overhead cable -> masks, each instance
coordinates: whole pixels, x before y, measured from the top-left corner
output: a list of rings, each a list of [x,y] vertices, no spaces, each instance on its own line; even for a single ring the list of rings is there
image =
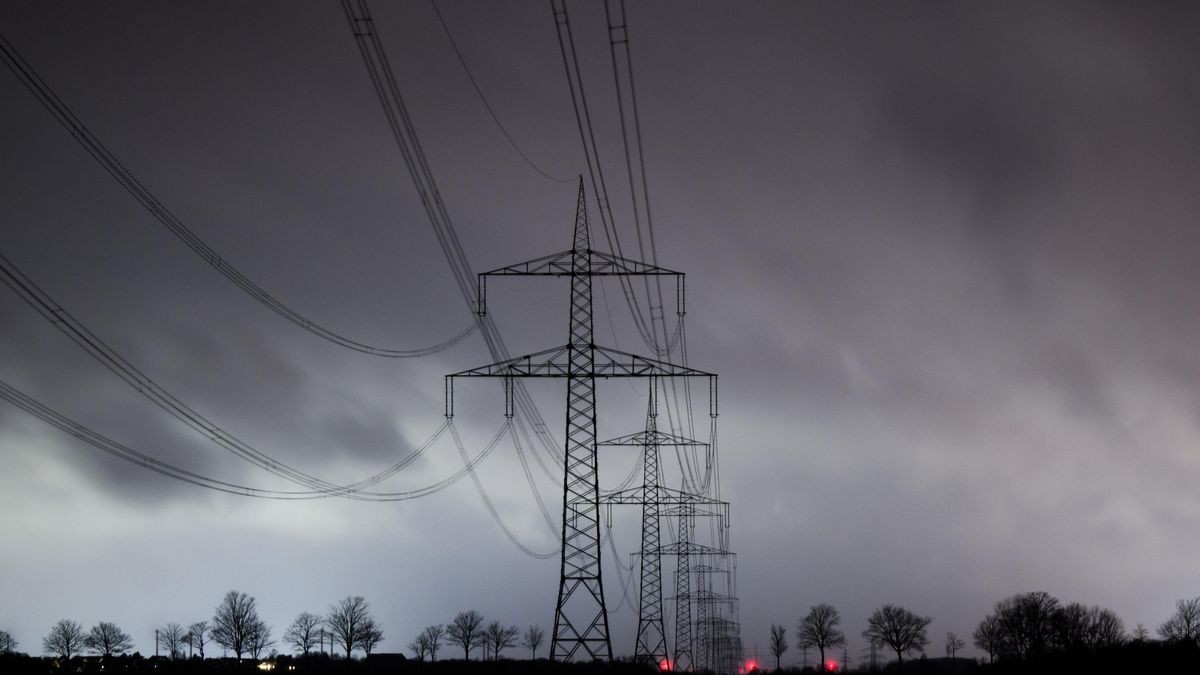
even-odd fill
[[[326,491],[284,491],[250,487],[213,478],[182,468],[121,444],[61,414],[0,380],[0,398],[70,435],[113,456],[159,474],[204,488],[244,497],[279,500],[305,500],[322,499],[339,496],[372,501],[403,501],[427,496],[448,487],[476,469],[498,444],[504,434],[504,428],[500,429],[488,445],[473,458],[466,458],[464,466],[448,477],[428,486],[409,491],[369,494],[342,494]],[[422,452],[439,439],[451,424],[447,420],[417,452]]]
[[[548,180],[560,183],[570,183],[574,182],[574,177],[560,178],[550,174],[539,167],[519,146],[505,127],[501,122],[497,114],[488,101],[467,63],[453,36],[445,19],[440,11],[436,0],[430,0],[431,4],[439,22],[442,27],[455,54],[464,71],[483,105],[498,128],[513,149],[524,161],[529,167]]]
[[[545,553],[538,552],[524,544],[506,524],[484,488],[478,476],[474,471],[470,471],[471,478],[482,501],[495,522],[504,534],[517,548],[530,557],[538,559],[549,559],[559,556],[558,549]],[[463,443],[451,418],[448,418],[450,432],[453,439],[465,464],[470,465],[470,461]],[[506,420],[506,426],[511,425],[511,420]],[[501,433],[505,433],[502,428]]]
[[[337,485],[299,470],[257,449],[228,432],[173,395],[114,350],[40,288],[4,256],[0,253],[0,281],[16,293],[19,297],[91,356],[150,401],[198,433],[250,463],[275,475],[318,492],[347,496],[371,497],[371,493],[364,491],[404,468],[419,457],[418,453],[412,454],[391,467],[364,479],[345,485]]]
[[[434,354],[453,347],[474,332],[479,327],[474,321],[450,338],[431,346],[412,349],[399,349],[374,346],[349,338],[306,317],[260,287],[229,261],[222,257],[174,214],[156,197],[93,135],[2,34],[0,34],[0,57],[21,82],[90,155],[150,214],[208,264],[257,301],[300,328],[343,347],[371,355],[392,358],[412,358]]]
[[[479,310],[476,278],[458,236],[416,132],[379,36],[366,0],[342,0],[342,6],[369,77],[382,107],[387,123],[408,170],[434,232],[464,300],[472,313]],[[544,452],[561,470],[564,466],[563,448],[556,443],[524,383],[517,381],[512,388],[516,408],[529,423]],[[484,316],[477,319],[484,340],[494,361],[508,360],[511,356],[491,316]]]

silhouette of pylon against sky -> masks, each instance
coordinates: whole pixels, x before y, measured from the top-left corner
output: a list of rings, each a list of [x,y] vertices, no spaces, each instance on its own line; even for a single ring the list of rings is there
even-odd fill
[[[661,516],[682,509],[687,515],[696,515],[698,505],[707,507],[715,515],[728,516],[728,504],[715,499],[666,488],[660,484],[659,460],[660,446],[705,446],[709,444],[658,431],[656,427],[657,411],[657,380],[651,377],[646,427],[645,431],[600,442],[600,446],[640,446],[643,450],[643,481],[641,486],[601,494],[601,502],[611,510],[613,504],[633,504],[642,506],[641,544],[637,553],[640,559],[639,608],[634,654],[635,660],[661,666],[665,664],[674,671],[678,666],[668,650],[664,620],[661,569]]]
[[[571,279],[569,338],[567,345],[455,373],[446,377],[446,416],[453,417],[453,382],[460,377],[489,377],[505,379],[505,415],[513,416],[511,379],[529,377],[554,377],[567,379],[566,423],[562,539],[559,588],[550,653],[552,660],[611,660],[612,653],[602,580],[597,462],[595,381],[597,377],[708,377],[711,415],[716,415],[716,374],[595,345],[593,338],[592,276],[675,276],[678,313],[683,316],[683,274],[591,249],[584,186],[580,177],[572,249],[479,274],[479,315],[486,314],[486,278],[493,276],[563,276]]]

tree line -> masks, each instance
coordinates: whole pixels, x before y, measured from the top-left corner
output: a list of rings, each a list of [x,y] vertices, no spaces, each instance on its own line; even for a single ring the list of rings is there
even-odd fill
[[[1064,603],[1046,592],[1039,591],[1012,595],[998,602],[970,634],[974,645],[986,654],[988,663],[1027,664],[1049,656],[1093,656],[1131,645],[1145,645],[1152,642],[1150,631],[1140,624],[1128,632],[1119,616],[1110,609],[1073,602]],[[867,642],[868,666],[872,671],[878,667],[878,651],[886,650],[895,655],[896,667],[902,669],[905,657],[923,653],[930,641],[926,631],[932,619],[896,605],[883,605],[870,615],[862,635]],[[806,653],[814,648],[819,654],[818,670],[825,671],[847,668],[849,659],[839,611],[829,603],[819,603],[798,620],[795,630],[796,645]],[[1157,628],[1159,644],[1188,649],[1200,648],[1200,597],[1177,600],[1174,613]],[[777,671],[781,668],[781,659],[790,647],[787,630],[781,624],[771,623],[768,644]],[[967,643],[954,632],[947,632],[944,643],[945,655],[952,660]],[[827,652],[843,647],[842,664],[826,659]]]
[[[239,661],[244,657],[258,659],[268,654],[277,643],[272,636],[272,629],[259,615],[255,598],[239,591],[230,590],[217,606],[212,619],[194,622],[185,627],[178,623],[169,623],[156,630],[156,652],[161,649],[168,658],[197,657],[205,659],[205,645],[214,644],[233,654]],[[336,645],[349,660],[357,650],[368,656],[383,639],[382,626],[370,615],[368,602],[361,596],[349,596],[332,604],[323,616],[304,611],[282,633],[282,641],[300,654],[307,654],[328,639],[331,653]],[[63,618],[54,624],[41,643],[45,652],[65,661],[87,653],[102,657],[122,656],[133,647],[132,637],[113,622],[101,621],[86,631],[78,622]],[[7,631],[0,631],[0,653],[14,653],[18,644]]]
[[[537,650],[544,642],[544,631],[540,626],[530,625],[524,632],[516,625],[506,626],[499,621],[492,621],[484,627],[484,616],[474,609],[458,613],[448,625],[436,624],[426,627],[408,644],[408,648],[416,659],[435,661],[443,642],[462,649],[464,660],[469,660],[472,648],[482,648],[485,659],[498,660],[503,650],[518,646],[518,637],[522,647],[530,650],[530,660],[536,659]]]

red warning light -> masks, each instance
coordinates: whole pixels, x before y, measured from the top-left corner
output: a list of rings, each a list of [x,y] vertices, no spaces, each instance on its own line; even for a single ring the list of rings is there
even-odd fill
[[[838,662],[833,659],[826,661],[826,672],[838,672]]]
[[[759,667],[757,661],[753,659],[751,659],[746,662],[745,667],[745,672],[749,673],[758,670]]]
[[[673,666],[672,662],[668,659],[664,659],[658,664],[661,671],[667,672],[673,670]]]

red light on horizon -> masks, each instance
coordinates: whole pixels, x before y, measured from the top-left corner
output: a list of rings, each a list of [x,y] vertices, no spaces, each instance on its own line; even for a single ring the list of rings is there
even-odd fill
[[[831,659],[826,662],[826,672],[838,672],[838,662]]]
[[[673,664],[669,659],[665,659],[658,664],[661,671],[671,671]]]

